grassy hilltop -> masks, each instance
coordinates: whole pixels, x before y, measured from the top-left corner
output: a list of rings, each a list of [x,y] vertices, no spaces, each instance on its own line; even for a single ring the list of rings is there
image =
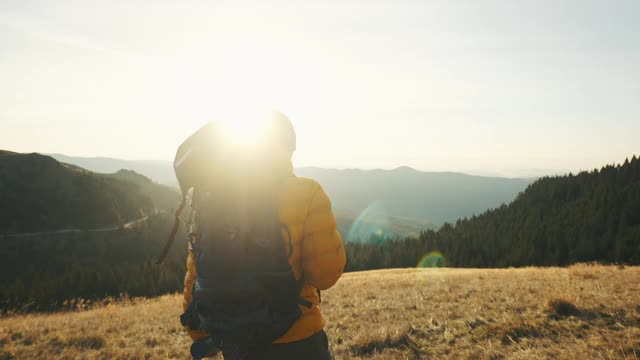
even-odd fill
[[[568,268],[477,269],[397,269],[351,273],[345,274],[335,287],[323,293],[323,308],[332,351],[336,359],[416,359],[420,358],[473,359],[640,359],[640,267],[625,267],[576,265]],[[16,315],[0,319],[0,359],[46,358],[51,359],[189,359],[188,351],[189,341],[178,322],[182,299],[177,293],[150,300],[121,301],[99,306],[87,311],[32,315]]]

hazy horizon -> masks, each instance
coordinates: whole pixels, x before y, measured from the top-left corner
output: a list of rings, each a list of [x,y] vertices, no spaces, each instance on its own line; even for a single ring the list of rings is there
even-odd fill
[[[290,1],[228,3],[190,2],[189,6],[155,1],[153,7],[112,2],[82,2],[6,1],[0,7],[0,149],[22,152],[60,153],[72,156],[170,160],[181,141],[206,121],[236,116],[240,108],[275,108],[291,117],[299,135],[294,165],[330,168],[393,168],[406,165],[423,171],[451,171],[527,177],[526,171],[563,172],[600,168],[640,153],[637,140],[640,129],[640,22],[640,3],[629,1],[504,2],[497,1],[403,1],[399,2],[357,1],[303,5]]]
[[[293,164],[296,169],[307,168],[314,168],[330,170],[361,170],[365,171],[378,170],[382,170],[389,171],[401,168],[410,168],[417,171],[424,172],[444,172],[461,173],[474,176],[496,177],[517,178],[533,178],[545,176],[562,175],[567,174],[571,172],[576,173],[584,170],[589,171],[594,169],[547,169],[533,168],[511,169],[480,169],[476,168],[458,169],[422,169],[406,165],[402,165],[390,167],[360,167],[348,166],[344,167],[334,166],[299,165]],[[172,166],[172,160],[162,159],[135,159],[117,158],[105,156],[75,156],[67,154],[36,152],[45,155],[51,156],[64,162],[63,158],[67,157],[76,159],[93,160],[107,160],[147,163],[153,163],[164,164],[168,166]],[[620,164],[623,162],[618,162],[614,164]],[[81,166],[81,164],[74,164]]]

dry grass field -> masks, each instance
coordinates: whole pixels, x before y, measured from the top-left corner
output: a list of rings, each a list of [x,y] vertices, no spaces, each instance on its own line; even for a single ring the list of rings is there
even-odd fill
[[[332,351],[336,359],[628,359],[640,359],[640,268],[578,265],[567,268],[483,269],[398,269],[345,274],[335,287],[323,293],[323,305]],[[0,359],[188,359],[188,340],[178,322],[180,295],[170,295],[154,299],[107,304],[91,310],[43,315],[21,315],[0,318]]]

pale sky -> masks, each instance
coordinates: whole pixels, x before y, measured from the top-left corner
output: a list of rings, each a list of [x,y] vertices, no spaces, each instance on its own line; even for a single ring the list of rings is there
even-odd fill
[[[405,165],[424,170],[448,170],[522,175],[542,169],[593,169],[640,153],[640,1],[520,1],[514,0],[492,1],[259,1],[51,1],[1,0],[0,5],[0,148],[22,152],[61,153],[78,156],[107,156],[128,159],[172,159],[179,142],[209,120],[232,116],[236,109],[256,108],[277,109],[290,116],[298,132],[298,149],[293,162],[299,166],[390,168]]]

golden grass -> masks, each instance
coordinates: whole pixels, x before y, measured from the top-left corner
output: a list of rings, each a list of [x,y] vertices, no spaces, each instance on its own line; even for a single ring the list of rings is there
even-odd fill
[[[323,293],[323,310],[326,319],[331,349],[336,359],[422,359],[640,359],[640,268],[582,265],[566,268],[481,269],[396,269],[345,274],[335,287]],[[180,295],[169,295],[154,299],[112,304],[86,311],[38,315],[17,315],[0,319],[0,359],[189,359],[188,350],[190,342],[179,325]]]

